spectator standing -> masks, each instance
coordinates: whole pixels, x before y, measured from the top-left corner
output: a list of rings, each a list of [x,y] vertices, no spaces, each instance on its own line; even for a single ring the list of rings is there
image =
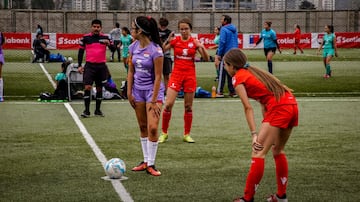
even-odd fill
[[[110,61],[113,62],[114,60],[114,53],[117,52],[117,56],[119,63],[120,61],[120,45],[119,47],[121,34],[120,24],[117,21],[115,24],[115,27],[111,30],[109,34],[112,44],[109,46],[113,46],[110,48],[111,54],[111,56]]]
[[[129,51],[129,47],[133,40],[132,35],[131,37],[130,30],[126,27],[122,27],[122,29],[121,33],[122,33],[120,37],[120,42],[118,46],[119,49],[121,45],[122,47],[122,57],[124,66],[126,70],[127,73],[128,71],[128,61]]]
[[[281,55],[281,50],[279,44],[277,43],[277,39],[276,32],[272,29],[271,28],[272,22],[268,21],[267,20],[264,24],[264,29],[261,31],[259,40],[256,42],[255,46],[256,46],[262,41],[260,40],[264,40],[264,53],[266,57],[268,66],[268,70],[272,75],[273,71],[273,65],[272,60],[273,56],[276,52],[277,47]]]
[[[165,88],[165,94],[166,92],[169,79],[172,69],[172,63],[171,52],[172,51],[168,50],[164,53],[163,73],[163,77]],[[169,28],[168,30],[169,21],[165,18],[163,17],[159,19],[159,29],[158,27],[160,38],[163,44],[168,42],[167,41],[167,40],[172,32]]]
[[[104,116],[100,108],[103,97],[102,93],[102,89],[103,85],[107,82],[108,73],[106,63],[106,53],[107,47],[110,43],[109,37],[101,32],[102,28],[102,21],[96,19],[91,22],[91,32],[83,36],[80,41],[80,45],[78,53],[78,72],[83,73],[84,93],[84,101],[85,109],[81,115],[81,117],[86,118],[90,117],[90,112],[91,92],[93,83],[95,82],[96,88],[96,108],[94,112],[95,116]],[[85,51],[86,51],[85,66],[82,66],[82,62]]]
[[[43,29],[41,25],[39,24],[37,25],[36,34],[43,34]]]
[[[229,50],[224,57],[225,68],[233,78],[233,84],[244,108],[246,118],[252,139],[252,145],[251,166],[247,177],[244,191],[244,195],[240,198],[234,199],[234,202],[247,202],[254,201],[254,196],[262,178],[264,172],[266,155],[271,149],[275,163],[277,188],[277,192],[267,199],[268,202],[287,202],[287,198],[286,193],[288,181],[288,163],[284,149],[292,131],[293,127],[298,126],[298,109],[297,102],[290,89],[284,85],[275,77],[271,74],[258,68],[251,66],[247,63],[247,57],[239,48]],[[253,108],[249,100],[250,98],[256,100],[261,104],[263,113],[263,119],[258,132],[255,122]]]
[[[4,56],[3,49],[2,47],[5,42],[5,38],[2,32],[0,32],[0,102],[3,102],[4,101],[3,86],[4,85],[2,75],[2,68],[5,62]]]
[[[303,55],[303,53],[304,53],[300,46],[301,34],[301,30],[299,25],[297,24],[295,24],[294,27],[295,28],[294,35],[294,50],[293,54],[296,54],[297,49],[299,49]]]
[[[325,68],[325,75],[322,77],[326,78],[326,79],[331,77],[332,76],[332,72],[330,64],[331,61],[334,56],[338,57],[336,42],[336,37],[334,33],[334,29],[333,25],[326,25],[324,29],[325,33],[323,37],[323,40],[318,49],[318,55],[323,47],[323,52],[322,57],[323,55],[323,61]]]
[[[215,38],[214,39],[214,43],[215,45],[209,47],[209,49],[216,49],[218,48],[220,37],[220,27],[216,26],[214,29]],[[216,76],[215,81],[218,81],[219,79],[219,66],[220,62],[218,57],[215,57],[215,64]],[[217,54],[217,50],[216,51],[216,56]]]
[[[222,59],[226,52],[233,48],[238,48],[238,34],[237,29],[232,23],[231,25],[232,19],[231,17],[227,15],[223,15],[221,18],[221,23],[222,27],[220,29],[220,38],[217,52],[217,56],[216,56],[220,62],[219,65],[219,80],[216,97],[224,97],[224,96],[223,92],[225,83],[225,79],[227,79],[227,85],[229,92],[229,96],[231,97],[236,96],[235,90],[234,89],[232,85],[231,76],[226,72]]]
[[[164,87],[162,81],[163,53],[156,20],[151,17],[139,16],[132,22],[131,29],[132,35],[136,41],[131,44],[129,48],[129,57],[130,55],[128,78],[128,89],[127,94],[129,102],[135,111],[140,131],[140,140],[143,153],[143,160],[139,165],[132,168],[132,171],[145,171],[154,176],[160,176],[161,172],[155,168],[155,162],[158,146],[158,128],[162,106],[164,98]]]
[[[165,142],[168,138],[168,130],[174,104],[180,90],[183,90],[184,94],[184,132],[183,141],[189,143],[193,143],[195,142],[190,135],[191,128],[192,124],[193,114],[192,106],[195,93],[197,86],[196,82],[195,59],[196,54],[198,51],[205,61],[209,61],[209,56],[203,44],[202,44],[191,36],[192,24],[189,19],[185,18],[178,22],[178,27],[180,31],[180,36],[170,35],[167,43],[163,46],[165,52],[171,48],[174,48],[174,68],[169,80],[166,96],[165,108],[162,114],[162,133],[159,139],[159,143]]]

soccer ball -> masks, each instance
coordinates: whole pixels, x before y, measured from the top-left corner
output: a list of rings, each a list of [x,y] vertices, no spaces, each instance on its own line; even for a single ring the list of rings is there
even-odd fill
[[[126,166],[124,162],[124,161],[119,158],[113,158],[106,162],[106,163],[104,166],[105,172],[108,177],[112,179],[117,179],[121,178],[124,174],[126,170]]]

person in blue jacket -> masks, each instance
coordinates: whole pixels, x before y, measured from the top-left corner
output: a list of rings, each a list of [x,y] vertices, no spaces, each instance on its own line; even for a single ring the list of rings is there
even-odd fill
[[[237,28],[232,24],[231,23],[232,19],[231,17],[227,15],[222,15],[220,23],[221,21],[222,26],[220,30],[220,38],[216,57],[218,57],[218,61],[220,61],[219,70],[219,80],[216,97],[224,97],[223,91],[224,89],[225,80],[227,77],[227,84],[229,91],[229,96],[231,97],[235,97],[236,95],[234,88],[232,85],[232,80],[230,75],[226,72],[222,58],[225,54],[228,51],[233,48],[238,48],[238,35]]]
[[[261,31],[259,40],[257,41],[255,46],[256,46],[260,43],[263,38],[264,42],[264,53],[266,57],[268,65],[268,70],[271,74],[273,73],[273,69],[272,58],[276,51],[276,49],[278,49],[281,55],[281,50],[279,45],[277,42],[276,32],[272,29],[271,28],[272,22],[268,21],[267,20],[264,24],[264,29]]]

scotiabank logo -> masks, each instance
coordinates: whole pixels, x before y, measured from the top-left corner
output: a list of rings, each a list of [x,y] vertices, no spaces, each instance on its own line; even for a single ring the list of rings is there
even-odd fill
[[[59,37],[58,40],[58,45],[78,45],[80,41],[81,38],[72,39],[63,37]]]
[[[26,44],[30,43],[30,38],[21,38],[9,37],[11,38],[6,38],[6,43],[11,44]]]

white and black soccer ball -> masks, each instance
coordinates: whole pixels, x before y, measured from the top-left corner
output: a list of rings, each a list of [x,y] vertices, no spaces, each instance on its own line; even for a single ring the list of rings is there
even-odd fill
[[[106,163],[104,166],[105,172],[107,176],[111,179],[120,179],[124,174],[126,170],[126,166],[124,162],[124,161],[119,158],[113,158],[106,162]]]

